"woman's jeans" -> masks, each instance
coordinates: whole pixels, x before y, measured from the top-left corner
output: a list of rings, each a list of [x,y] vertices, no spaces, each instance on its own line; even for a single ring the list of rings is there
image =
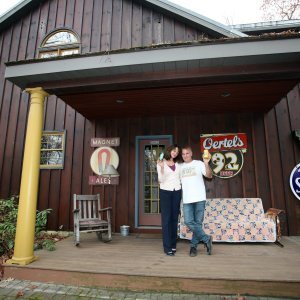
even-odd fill
[[[165,253],[169,252],[173,249],[176,249],[177,235],[178,222],[178,218],[180,210],[181,194],[181,190],[175,191],[169,191],[160,189],[159,192],[160,198],[161,216],[162,224],[163,246]]]
[[[193,232],[193,236],[191,242],[191,247],[193,247],[197,248],[198,243],[202,240],[206,244],[209,240],[209,235],[208,235],[203,231],[202,226],[204,215],[206,201],[200,201],[198,202],[183,204],[183,208],[184,220],[186,226]]]

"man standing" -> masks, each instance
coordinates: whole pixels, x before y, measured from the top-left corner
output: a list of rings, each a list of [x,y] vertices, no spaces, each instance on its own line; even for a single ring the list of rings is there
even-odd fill
[[[212,171],[209,165],[210,155],[203,158],[203,162],[199,160],[193,160],[192,155],[192,150],[190,146],[185,146],[182,150],[182,157],[184,161],[181,168],[181,177],[183,197],[183,205],[184,221],[186,225],[193,233],[193,235],[190,246],[190,256],[193,257],[197,255],[197,247],[199,242],[202,241],[207,249],[207,254],[211,256],[212,250],[212,236],[208,235],[203,231],[202,226],[204,215],[206,199],[206,192],[203,177],[212,178]]]

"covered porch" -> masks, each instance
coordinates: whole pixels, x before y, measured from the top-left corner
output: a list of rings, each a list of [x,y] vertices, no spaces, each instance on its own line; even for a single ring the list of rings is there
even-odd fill
[[[115,234],[111,243],[103,243],[98,241],[95,234],[85,234],[80,247],[74,247],[72,236],[57,243],[57,249],[52,252],[41,250],[34,253],[40,258],[27,266],[4,265],[4,278],[11,278],[83,286],[94,286],[135,291],[145,291],[197,293],[225,295],[248,295],[299,298],[300,292],[300,237],[283,237],[284,249],[272,243],[243,243],[239,244],[221,243],[214,243],[213,255],[208,256],[200,244],[198,256],[193,258],[188,256],[189,241],[179,240],[176,256],[172,257],[166,256],[162,250],[161,236],[156,234],[131,234],[125,237]]]
[[[160,116],[178,116],[186,114],[247,113],[265,113],[275,106],[300,81],[298,34],[285,34],[280,36],[241,38],[184,43],[153,45],[153,46],[102,52],[82,55],[76,54],[71,56],[28,60],[7,63],[5,78],[22,89],[37,87],[41,87],[50,95],[56,96],[89,120]]]

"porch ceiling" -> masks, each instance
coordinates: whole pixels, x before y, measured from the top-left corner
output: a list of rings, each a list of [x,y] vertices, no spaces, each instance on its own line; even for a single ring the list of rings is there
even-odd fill
[[[174,115],[186,114],[236,112],[263,112],[267,111],[271,108],[295,86],[296,81],[292,80],[285,81],[252,82],[198,85],[174,86],[155,88],[143,88],[131,90],[104,91],[100,92],[82,93],[71,95],[65,95],[59,96],[68,104],[89,119],[100,118],[147,116]]]
[[[270,40],[246,40],[190,45],[184,45],[173,47],[160,47],[153,49],[142,49],[111,53],[106,53],[59,58],[52,60],[37,60],[7,63],[5,77],[12,82],[22,88],[41,86],[51,94],[55,94],[79,112],[89,119],[100,118],[164,115],[187,113],[243,112],[245,111],[260,112],[269,110],[300,81],[300,62],[299,37],[285,38]]]

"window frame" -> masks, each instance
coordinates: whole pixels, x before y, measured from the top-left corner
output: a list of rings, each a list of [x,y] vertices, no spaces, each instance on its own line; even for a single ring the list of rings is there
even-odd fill
[[[81,53],[81,46],[80,39],[78,34],[72,30],[68,28],[60,28],[52,31],[46,35],[41,43],[40,47],[38,49],[38,58],[41,59],[45,59],[49,58],[65,56],[79,54]],[[73,35],[77,39],[77,43],[67,43],[55,45],[48,46],[44,46],[51,37],[60,32],[67,32]],[[64,55],[63,52],[68,50],[78,50],[78,52],[76,53],[68,54]],[[47,53],[54,53],[55,55],[48,57],[42,57],[42,55]]]
[[[41,144],[40,163],[40,168],[41,170],[46,169],[64,169],[65,153],[66,134],[66,130],[55,131],[53,130],[44,130],[42,133]],[[43,151],[42,144],[42,139],[44,135],[49,135],[47,136],[54,135],[61,135],[62,137],[62,148],[48,149],[44,149]],[[41,164],[42,152],[47,152],[54,151],[61,151],[62,153],[62,160],[61,164]]]

